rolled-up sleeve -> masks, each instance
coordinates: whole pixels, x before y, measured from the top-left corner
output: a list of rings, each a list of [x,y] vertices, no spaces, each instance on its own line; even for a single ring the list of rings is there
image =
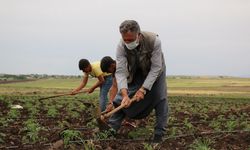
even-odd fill
[[[119,91],[123,88],[128,88],[127,81],[127,73],[128,75],[127,66],[127,59],[125,55],[125,50],[123,46],[122,47],[122,43],[121,40],[117,47],[116,54],[116,72],[115,74],[117,82],[118,87],[118,91]]]
[[[164,61],[162,57],[163,57],[162,54],[161,42],[158,36],[157,36],[154,44],[154,48],[152,53],[151,62],[151,66],[150,71],[147,76],[143,84],[143,87],[149,90],[151,90],[152,87],[157,78],[160,74],[162,70],[163,65],[163,61]]]

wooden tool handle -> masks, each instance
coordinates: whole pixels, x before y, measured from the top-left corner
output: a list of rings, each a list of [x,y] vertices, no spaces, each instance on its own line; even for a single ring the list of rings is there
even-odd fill
[[[60,94],[52,96],[41,98],[37,100],[42,100],[52,98],[59,97],[63,96],[72,95],[71,93],[63,93],[65,94]],[[84,91],[82,91],[80,92],[74,94],[85,93],[85,91]]]
[[[125,105],[121,104],[121,105],[117,107],[111,111],[107,113],[102,115],[103,118],[107,118],[111,116],[113,114],[125,107]],[[132,104],[135,100],[136,102],[136,97],[132,97],[134,98],[131,98],[131,102]]]

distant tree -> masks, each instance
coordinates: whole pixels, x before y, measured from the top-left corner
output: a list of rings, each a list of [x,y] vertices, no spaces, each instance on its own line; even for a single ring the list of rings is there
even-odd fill
[[[20,80],[26,80],[28,78],[24,75],[19,75],[15,77],[15,79]]]

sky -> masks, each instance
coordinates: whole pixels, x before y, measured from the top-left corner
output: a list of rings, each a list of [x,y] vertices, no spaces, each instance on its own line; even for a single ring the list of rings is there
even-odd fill
[[[83,58],[89,59],[91,61],[99,61],[102,57],[107,56],[115,57],[116,47],[121,37],[119,31],[119,26],[122,21],[129,19],[135,20],[140,24],[141,30],[154,32],[159,34],[162,44],[162,49],[165,58],[167,69],[167,75],[216,75],[239,76],[250,76],[250,0],[148,0],[58,0],[0,0],[0,73],[17,74],[50,74],[73,75],[81,75],[82,73],[78,68],[78,61]]]

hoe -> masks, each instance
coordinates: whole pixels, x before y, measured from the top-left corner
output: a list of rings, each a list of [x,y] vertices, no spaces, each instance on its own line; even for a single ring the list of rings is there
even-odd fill
[[[70,93],[63,93],[65,94],[60,94],[52,96],[41,98],[37,100],[41,100],[53,98],[64,96],[68,96],[73,94]],[[80,92],[74,94],[86,93],[86,91],[80,91],[82,92]]]
[[[111,111],[107,112],[105,111],[101,113],[101,115],[97,120],[100,130],[106,130],[110,128],[111,127],[107,124],[106,119],[110,117],[112,115],[125,107],[125,105],[121,104],[121,105],[117,107]],[[135,100],[136,102],[136,97],[132,97],[134,98],[131,98],[131,102],[132,104]]]

